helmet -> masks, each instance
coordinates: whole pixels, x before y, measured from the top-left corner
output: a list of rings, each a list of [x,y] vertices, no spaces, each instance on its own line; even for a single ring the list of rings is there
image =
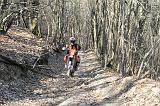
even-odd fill
[[[75,43],[76,39],[75,37],[70,37],[70,39],[69,39],[71,43]]]

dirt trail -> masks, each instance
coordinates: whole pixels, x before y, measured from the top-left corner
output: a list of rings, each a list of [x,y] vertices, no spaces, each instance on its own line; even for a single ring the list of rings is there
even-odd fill
[[[34,96],[31,95],[30,97],[22,100],[8,102],[6,105],[15,106],[39,106],[43,105],[44,106],[51,105],[55,106],[56,105],[63,106],[67,106],[74,105],[72,106],[79,105],[92,105],[96,103],[96,98],[92,98],[90,95],[90,91],[91,91],[95,88],[97,88],[93,86],[95,85],[90,83],[94,82],[94,78],[98,75],[105,72],[102,70],[101,70],[100,66],[96,59],[95,55],[93,52],[89,52],[85,54],[84,53],[80,53],[80,55],[82,58],[81,65],[80,63],[79,69],[80,70],[75,73],[75,77],[71,78],[67,77],[66,75],[67,71],[62,72],[60,75],[54,76],[57,78],[45,78],[40,82],[41,84],[41,86],[33,89]],[[91,87],[86,87],[86,85],[88,85]]]
[[[80,55],[82,59],[81,63],[79,67],[79,71],[75,72],[75,77],[71,78],[67,77],[66,75],[66,71],[62,72],[60,75],[54,76],[57,78],[43,78],[40,82],[40,86],[32,89],[32,92],[29,97],[26,98],[21,100],[7,102],[4,106],[57,106],[110,106],[120,106],[118,105],[127,106],[131,106],[129,105],[138,106],[160,106],[160,83],[152,82],[154,81],[149,80],[144,84],[144,88],[145,88],[145,84],[150,84],[151,82],[153,89],[154,87],[153,91],[149,91],[154,95],[149,94],[151,95],[149,96],[157,95],[153,98],[154,100],[152,104],[149,101],[149,97],[144,98],[148,101],[148,104],[145,104],[145,100],[138,104],[138,99],[141,100],[142,95],[140,95],[140,93],[133,92],[139,89],[137,88],[139,87],[133,87],[139,83],[143,83],[143,81],[139,82],[135,81],[133,77],[129,77],[122,79],[116,74],[108,71],[109,70],[105,70],[101,69],[100,65],[97,60],[95,55],[93,52],[89,52],[85,53],[80,52]],[[145,90],[145,92],[151,89],[149,88]],[[131,94],[126,94],[130,91]],[[143,89],[141,92],[143,93]],[[148,86],[151,87],[151,85]]]

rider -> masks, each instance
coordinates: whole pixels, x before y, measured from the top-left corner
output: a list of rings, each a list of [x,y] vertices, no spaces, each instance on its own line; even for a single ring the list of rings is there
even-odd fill
[[[67,53],[64,58],[64,61],[67,62],[68,56],[71,50],[76,50],[76,69],[80,62],[80,57],[78,56],[78,52],[81,48],[81,46],[80,45],[76,43],[76,38],[74,37],[70,37],[69,42],[70,40],[70,45],[66,45],[65,49],[66,47],[66,53]],[[65,67],[66,69],[66,64]]]

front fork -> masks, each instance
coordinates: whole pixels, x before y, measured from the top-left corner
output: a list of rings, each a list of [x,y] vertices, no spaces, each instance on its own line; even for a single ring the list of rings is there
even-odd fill
[[[68,63],[68,67],[67,65],[68,69],[68,74],[67,72],[68,76],[69,76],[73,77],[74,73],[75,72],[77,67],[76,64],[75,56],[71,59],[67,59],[69,60]]]
[[[73,69],[72,61],[69,61],[68,64],[68,69]]]

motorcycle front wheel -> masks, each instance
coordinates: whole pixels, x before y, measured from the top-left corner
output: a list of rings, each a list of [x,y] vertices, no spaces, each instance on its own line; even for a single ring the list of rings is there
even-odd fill
[[[67,73],[68,77],[73,77],[74,75],[74,71],[70,69],[69,69]]]

